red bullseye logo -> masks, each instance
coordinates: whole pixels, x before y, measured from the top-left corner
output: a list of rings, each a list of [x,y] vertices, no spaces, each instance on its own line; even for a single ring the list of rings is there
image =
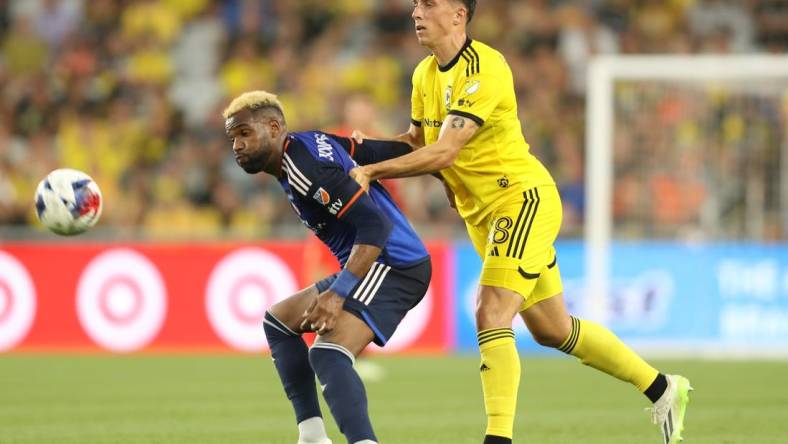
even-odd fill
[[[23,264],[14,257],[0,250],[0,351],[9,350],[16,346],[26,336],[33,324],[36,308],[36,294],[32,279]]]
[[[231,253],[220,260],[211,272],[206,289],[206,312],[213,329],[224,342],[234,348],[244,351],[260,351],[268,348],[262,326],[265,312],[269,307],[297,292],[297,282],[290,268],[277,256],[261,248],[242,248]]]
[[[135,281],[125,276],[115,276],[110,280],[106,281],[99,290],[99,302],[102,315],[112,322],[118,325],[127,325],[137,319],[141,311],[143,303],[143,296],[140,288]]]
[[[232,314],[240,320],[248,324],[259,325],[265,314],[265,310],[276,302],[273,290],[267,282],[257,276],[249,276],[240,278],[230,291],[230,307]]]
[[[9,286],[4,282],[0,280],[0,326],[9,319],[13,309],[13,300],[11,290]]]
[[[100,254],[87,265],[80,278],[77,289],[77,313],[81,324],[90,338],[101,346],[112,351],[125,352],[134,351],[144,347],[155,338],[163,324],[166,314],[166,291],[163,280],[158,270],[152,262],[140,253],[129,249],[113,249]]]

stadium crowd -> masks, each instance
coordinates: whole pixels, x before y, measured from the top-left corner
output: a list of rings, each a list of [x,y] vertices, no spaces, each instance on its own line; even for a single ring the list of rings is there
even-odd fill
[[[319,128],[346,135],[355,127],[373,135],[394,135],[408,126],[411,70],[426,54],[414,38],[410,0],[225,0],[0,0],[0,226],[27,226],[36,221],[32,201],[36,184],[52,169],[66,166],[89,172],[103,189],[105,207],[101,226],[114,234],[159,237],[265,236],[282,233],[297,220],[273,193],[281,192],[266,177],[245,175],[233,164],[220,113],[228,100],[244,90],[265,89],[280,94],[291,130]],[[471,27],[471,36],[502,50],[514,72],[523,129],[534,153],[545,162],[560,186],[564,200],[564,234],[581,234],[584,187],[585,76],[590,56],[599,53],[784,53],[788,42],[788,4],[778,0],[595,0],[588,1],[482,0]],[[626,168],[627,160],[682,141],[693,145],[692,113],[685,113],[683,123],[674,125],[676,138],[649,129],[648,115],[631,115],[615,136],[625,151],[617,154],[615,217],[634,234],[671,235],[657,227],[695,223],[710,181],[679,168]],[[462,229],[461,220],[448,206],[441,186],[431,177],[400,180],[392,184],[396,198],[425,236],[449,236]],[[728,136],[746,138],[739,133],[776,115],[754,109],[738,120],[725,114]],[[712,157],[735,159],[739,152],[694,154],[689,150],[671,158],[688,158],[697,165]],[[748,108],[706,98],[722,111]],[[643,206],[643,194],[663,196]],[[777,215],[777,233],[788,231]],[[674,104],[658,99],[657,108]]]

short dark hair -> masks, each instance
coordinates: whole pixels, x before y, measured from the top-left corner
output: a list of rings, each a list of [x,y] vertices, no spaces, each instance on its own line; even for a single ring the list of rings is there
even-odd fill
[[[475,0],[459,0],[465,6],[467,10],[467,14],[466,23],[469,23],[473,17],[476,7],[477,1]]]

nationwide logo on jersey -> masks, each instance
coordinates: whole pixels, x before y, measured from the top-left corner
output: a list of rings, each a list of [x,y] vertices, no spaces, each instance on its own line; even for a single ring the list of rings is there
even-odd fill
[[[435,128],[437,128],[442,126],[442,121],[434,119],[431,120],[427,118],[424,118],[422,123],[428,127]]]
[[[313,196],[315,200],[323,205],[327,205],[329,203],[331,199],[329,193],[321,187],[317,189],[317,190]]]
[[[452,86],[450,85],[446,87],[445,94],[445,106],[448,112],[451,106],[452,92]]]

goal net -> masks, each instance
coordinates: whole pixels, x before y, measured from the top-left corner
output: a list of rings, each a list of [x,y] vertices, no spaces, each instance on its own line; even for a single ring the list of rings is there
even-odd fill
[[[788,56],[749,55],[745,56],[603,56],[594,60],[589,71],[587,119],[585,246],[586,303],[584,312],[595,319],[626,329],[628,324],[647,321],[649,314],[631,315],[631,301],[624,301],[614,282],[641,261],[646,264],[674,260],[660,267],[670,278],[672,304],[690,301],[692,282],[681,276],[687,267],[695,267],[695,276],[708,275],[719,311],[710,322],[705,336],[699,333],[698,342],[724,343],[727,333],[751,331],[738,320],[726,321],[726,310],[756,301],[766,314],[785,313],[773,323],[788,323],[788,253],[782,248],[765,249],[767,244],[785,245],[788,232]],[[701,245],[706,259],[696,264],[687,250]],[[648,310],[648,295],[640,295],[635,312]],[[768,321],[762,316],[754,316],[752,335]],[[776,338],[788,338],[788,328],[775,327],[771,334]],[[730,273],[740,273],[744,283],[731,283]],[[764,272],[764,260],[770,263],[771,274]],[[623,258],[616,259],[618,249],[624,249]],[[729,287],[742,288],[731,296]],[[738,252],[726,255],[733,244]],[[783,299],[784,306],[773,302]]]

